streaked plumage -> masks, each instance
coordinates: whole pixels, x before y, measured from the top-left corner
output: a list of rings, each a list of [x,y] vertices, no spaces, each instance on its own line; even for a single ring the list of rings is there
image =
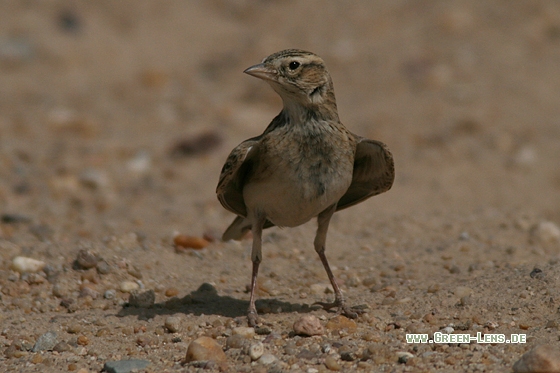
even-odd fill
[[[254,303],[254,292],[259,263],[262,259],[261,248],[261,230],[275,225],[291,227],[301,225],[314,217],[318,217],[318,228],[315,240],[315,248],[323,263],[335,291],[335,303],[322,305],[326,308],[337,307],[348,316],[355,317],[356,313],[346,306],[342,294],[330,269],[324,253],[329,220],[334,212],[351,206],[390,189],[394,179],[394,167],[392,155],[383,143],[359,137],[346,129],[339,121],[332,80],[321,57],[309,52],[291,49],[276,53],[264,59],[262,63],[248,68],[245,72],[268,82],[283,100],[283,108],[261,135],[244,141],[231,152],[222,170],[217,189],[218,198],[224,207],[238,216],[224,233],[223,240],[241,239],[248,230],[253,230],[253,247],[252,251],[253,271],[251,295],[248,317],[250,326],[257,324],[257,315]]]

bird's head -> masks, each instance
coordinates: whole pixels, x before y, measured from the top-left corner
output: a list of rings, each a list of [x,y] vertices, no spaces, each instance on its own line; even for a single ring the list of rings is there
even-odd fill
[[[336,105],[332,80],[323,60],[313,53],[295,49],[288,49],[273,54],[267,57],[259,64],[247,68],[244,72],[248,74],[267,81],[282,98],[285,106],[298,105],[308,108],[312,108],[328,106],[333,106],[336,112]]]

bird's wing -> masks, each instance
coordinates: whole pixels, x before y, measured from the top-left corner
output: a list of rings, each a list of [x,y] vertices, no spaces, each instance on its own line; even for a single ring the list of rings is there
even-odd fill
[[[366,199],[389,190],[393,183],[395,175],[393,157],[386,145],[381,142],[367,139],[354,135],[357,141],[352,180],[351,184],[346,193],[342,196],[337,205],[337,211],[354,205]]]
[[[247,210],[243,196],[243,187],[254,166],[254,160],[258,158],[258,146],[260,137],[255,137],[245,141],[232,150],[225,163],[222,169],[216,191],[218,199],[224,208],[240,216],[247,217]]]

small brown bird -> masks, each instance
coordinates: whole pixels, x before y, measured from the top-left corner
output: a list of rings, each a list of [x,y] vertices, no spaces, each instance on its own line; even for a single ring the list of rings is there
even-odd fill
[[[289,49],[272,54],[260,63],[245,69],[245,73],[264,80],[279,94],[283,101],[283,109],[272,121],[261,135],[245,141],[232,150],[222,170],[217,188],[217,196],[224,208],[238,215],[222,236],[223,240],[241,239],[248,230],[252,230],[253,238],[251,259],[253,263],[248,322],[251,327],[259,323],[254,298],[259,265],[262,260],[262,229],[276,225],[282,227],[295,227],[317,217],[318,225],[314,245],[335,292],[335,301],[331,303],[318,303],[326,309],[337,307],[339,312],[351,318],[357,317],[357,310],[347,307],[342,293],[329,266],[325,253],[326,236],[330,220],[334,212],[344,209],[390,189],[394,180],[394,165],[392,155],[382,142],[362,138],[348,131],[339,120],[332,80],[323,60],[313,53],[294,49]]]

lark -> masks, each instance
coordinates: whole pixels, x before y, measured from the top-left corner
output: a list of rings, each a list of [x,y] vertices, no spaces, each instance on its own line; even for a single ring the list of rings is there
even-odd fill
[[[339,120],[332,80],[323,60],[313,53],[295,49],[290,49],[271,54],[260,63],[246,69],[244,73],[266,81],[283,100],[283,108],[261,135],[246,140],[232,150],[223,167],[217,188],[217,196],[224,208],[238,215],[222,236],[223,241],[232,239],[239,240],[251,229],[253,237],[251,257],[252,269],[248,322],[251,327],[259,323],[255,302],[255,292],[259,266],[262,260],[262,230],[273,226],[294,227],[305,223],[316,217],[318,224],[314,245],[335,293],[335,300],[331,303],[316,303],[326,309],[337,308],[338,312],[352,318],[357,318],[358,310],[348,306],[330,267],[325,254],[327,233],[332,214],[390,189],[394,180],[394,164],[392,155],[384,143],[358,136],[349,131]]]

